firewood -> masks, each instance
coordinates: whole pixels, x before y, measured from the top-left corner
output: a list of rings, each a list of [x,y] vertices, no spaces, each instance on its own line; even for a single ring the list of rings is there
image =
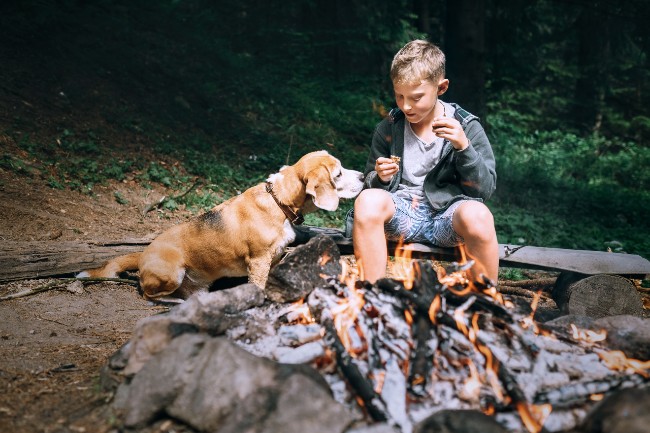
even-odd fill
[[[615,390],[633,388],[643,386],[646,381],[641,375],[619,375],[606,380],[602,380],[586,382],[569,383],[563,387],[542,392],[536,395],[534,404],[551,404],[554,408],[569,407],[581,403],[587,403],[592,395],[603,394]]]
[[[526,288],[535,291],[541,288],[545,289],[549,289],[553,286],[557,279],[556,277],[552,277],[548,278],[544,278],[524,280],[510,280],[502,282],[504,286],[511,287],[515,287]],[[501,286],[501,281],[498,285]]]
[[[422,397],[426,396],[426,385],[429,374],[434,347],[430,344],[432,325],[429,317],[421,312],[417,312],[415,322],[414,320],[415,348],[414,355],[411,362],[411,369],[408,382],[409,384],[409,391],[414,395]]]
[[[326,332],[326,341],[332,348],[335,353],[337,365],[346,379],[357,395],[363,402],[364,407],[367,412],[374,421],[388,421],[387,409],[381,398],[374,390],[372,385],[368,379],[366,379],[355,364],[353,359],[345,348],[339,337],[332,321],[329,317],[322,321]]]

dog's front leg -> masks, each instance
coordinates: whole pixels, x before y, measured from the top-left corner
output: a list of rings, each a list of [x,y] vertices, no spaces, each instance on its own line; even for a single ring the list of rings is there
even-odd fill
[[[272,256],[263,256],[249,259],[248,264],[248,278],[249,282],[255,284],[262,289],[264,289],[267,281],[269,272],[271,267],[272,260]]]

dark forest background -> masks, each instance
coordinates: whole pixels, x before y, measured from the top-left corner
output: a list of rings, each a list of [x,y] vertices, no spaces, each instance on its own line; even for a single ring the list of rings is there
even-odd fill
[[[199,212],[248,187],[310,150],[327,149],[351,168],[363,169],[374,124],[394,105],[388,71],[393,54],[410,39],[425,38],[440,45],[447,54],[450,91],[443,98],[481,116],[497,157],[498,191],[488,204],[495,215],[499,242],[637,253],[650,258],[650,109],[650,30],[650,2],[641,0],[615,2],[578,0],[391,0],[312,0],[292,1],[252,0],[99,0],[3,1],[0,5],[0,99],[1,167],[22,176],[46,178],[52,188],[73,188],[92,195],[95,184],[133,176],[145,185],[157,182],[182,192],[198,177],[202,186],[166,205],[170,210],[183,206]],[[339,213],[310,216],[309,224],[340,226],[345,207]]]

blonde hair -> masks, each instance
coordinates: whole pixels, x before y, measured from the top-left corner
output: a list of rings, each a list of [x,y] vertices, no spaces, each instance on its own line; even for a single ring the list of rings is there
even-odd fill
[[[400,49],[395,55],[391,64],[390,75],[391,80],[396,83],[418,83],[424,80],[429,80],[435,83],[445,76],[445,56],[439,47],[432,43],[424,40],[413,40]]]

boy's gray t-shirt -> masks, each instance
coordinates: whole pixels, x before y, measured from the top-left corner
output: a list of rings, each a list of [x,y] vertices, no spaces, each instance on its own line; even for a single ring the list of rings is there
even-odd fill
[[[424,180],[426,176],[435,166],[440,160],[444,143],[444,139],[439,137],[429,143],[422,141],[413,131],[407,120],[404,130],[404,153],[402,159],[403,167],[403,171],[400,184],[396,193],[397,196],[407,199],[413,199],[424,200],[425,197],[423,187]],[[455,110],[453,106],[440,101],[445,109],[445,116],[449,117],[453,117]]]

